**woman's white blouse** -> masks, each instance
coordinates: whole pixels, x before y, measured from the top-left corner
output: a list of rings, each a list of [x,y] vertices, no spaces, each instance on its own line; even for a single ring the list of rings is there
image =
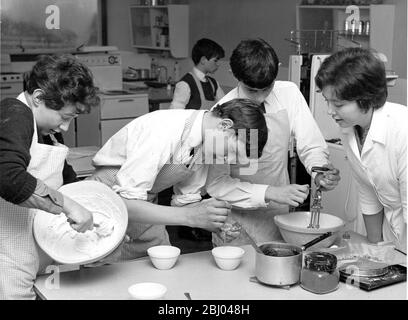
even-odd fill
[[[344,129],[342,138],[352,170],[354,177],[358,183],[359,195],[362,213],[366,215],[376,214],[384,208],[384,214],[390,225],[394,236],[399,240],[406,227],[407,191],[407,175],[406,171],[407,161],[407,145],[408,111],[406,106],[398,104],[387,102],[383,107],[374,111],[371,125],[360,156],[353,127]],[[384,233],[384,240],[393,240],[387,238]]]

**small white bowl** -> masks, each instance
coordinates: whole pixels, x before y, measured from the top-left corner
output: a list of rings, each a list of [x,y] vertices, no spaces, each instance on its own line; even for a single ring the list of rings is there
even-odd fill
[[[155,246],[148,249],[147,252],[150,258],[153,265],[158,269],[162,270],[171,269],[175,264],[180,254],[180,249],[174,246],[164,245]]]
[[[220,269],[225,270],[233,270],[238,267],[245,252],[245,250],[239,247],[233,246],[221,246],[212,249],[212,254],[217,265]]]
[[[129,294],[131,295],[133,299],[140,300],[157,300],[163,298],[163,297],[167,291],[167,288],[163,285],[159,283],[147,282],[143,283],[138,283],[131,286],[128,289]]]

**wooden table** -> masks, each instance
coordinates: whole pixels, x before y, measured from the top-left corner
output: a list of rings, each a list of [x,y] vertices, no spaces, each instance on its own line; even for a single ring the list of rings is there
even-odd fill
[[[223,271],[216,266],[210,251],[206,251],[181,255],[173,268],[169,270],[161,270],[155,269],[147,257],[129,262],[92,268],[83,268],[79,270],[59,274],[59,288],[50,287],[47,283],[51,283],[49,275],[40,276],[35,283],[35,290],[43,299],[60,300],[69,300],[106,299],[110,300],[123,299],[130,299],[127,289],[132,284],[142,282],[159,282],[168,288],[164,299],[186,300],[184,293],[189,292],[193,300],[296,300],[309,299],[318,300],[333,299],[348,300],[407,299],[407,287],[406,282],[396,284],[369,292],[364,291],[356,287],[340,282],[339,289],[331,293],[323,295],[318,295],[304,290],[298,285],[293,286],[289,289],[278,288],[255,283],[248,280],[255,274],[255,250],[250,246],[243,246],[245,252],[242,263],[235,271]]]

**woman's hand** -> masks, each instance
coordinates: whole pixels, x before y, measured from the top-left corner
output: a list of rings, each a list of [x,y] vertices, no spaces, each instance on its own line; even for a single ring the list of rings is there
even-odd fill
[[[93,228],[93,216],[91,212],[73,200],[68,197],[64,196],[64,204],[63,211],[67,217],[70,224],[73,229],[79,232],[84,232]]]
[[[216,232],[220,231],[226,220],[228,215],[231,211],[231,206],[228,202],[224,201],[220,201],[213,198],[202,200],[202,201],[184,206],[184,208],[189,208],[190,212],[188,214],[189,223],[187,224],[191,227],[196,227],[200,228],[205,229],[212,232]]]
[[[282,187],[268,186],[265,195],[265,202],[273,201],[280,204],[289,205],[295,207],[299,206],[299,204],[302,204],[307,197],[309,192],[309,186],[307,185],[289,184],[291,185],[281,186]]]
[[[320,186],[320,189],[324,191],[329,191],[334,189],[338,184],[341,178],[340,179],[339,170],[335,168],[334,168],[332,164],[328,164],[328,165],[323,166],[329,168],[330,170],[323,173],[321,172],[317,173],[315,177],[315,182],[316,186]]]

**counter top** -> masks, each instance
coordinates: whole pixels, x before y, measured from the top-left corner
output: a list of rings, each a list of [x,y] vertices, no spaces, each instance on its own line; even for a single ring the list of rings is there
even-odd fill
[[[210,251],[206,251],[181,255],[173,268],[169,270],[155,270],[148,257],[137,260],[92,268],[85,268],[60,274],[59,285],[58,289],[47,287],[47,279],[50,275],[39,276],[35,283],[35,290],[43,299],[60,300],[85,300],[92,299],[125,300],[130,299],[127,289],[130,285],[141,282],[159,282],[166,286],[168,291],[163,299],[186,300],[184,293],[189,292],[193,300],[300,300],[304,299],[323,300],[368,300],[389,299],[398,300],[407,298],[407,287],[406,282],[396,284],[368,292],[351,285],[343,283],[339,283],[339,289],[329,294],[317,295],[302,289],[298,284],[287,289],[269,286],[249,281],[255,275],[255,250],[250,246],[243,246],[245,252],[242,263],[235,271],[221,271],[216,265]]]
[[[149,104],[156,104],[170,102],[172,101],[173,97],[174,88],[171,89],[173,90],[168,90],[165,88],[149,88],[148,90],[147,88],[148,94]]]
[[[85,147],[79,147],[69,148],[69,152],[67,157],[67,161],[73,168],[76,173],[78,178],[81,178],[89,176],[94,172],[95,168],[92,164],[92,160],[94,156],[99,150],[100,148],[96,146],[87,146]]]
[[[167,103],[172,101],[173,97],[174,87],[171,88],[173,89],[169,91],[165,88],[167,87],[160,88],[156,88],[140,86],[140,84],[138,85],[133,82],[128,82],[124,81],[123,83],[124,89],[130,92],[139,93],[146,93],[148,94],[149,104],[153,104]]]

